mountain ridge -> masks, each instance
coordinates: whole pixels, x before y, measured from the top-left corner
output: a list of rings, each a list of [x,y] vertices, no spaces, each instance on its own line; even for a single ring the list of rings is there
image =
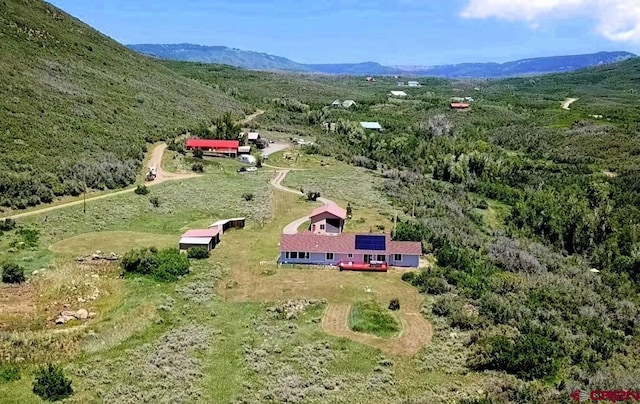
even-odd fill
[[[588,54],[551,56],[523,59],[502,63],[489,62],[485,63],[463,63],[428,66],[386,66],[373,61],[354,63],[329,63],[309,64],[299,63],[287,58],[262,52],[248,51],[222,46],[208,46],[184,43],[180,44],[141,44],[125,45],[130,49],[145,55],[163,59],[194,62],[224,64],[251,70],[301,72],[340,75],[393,75],[426,76],[452,78],[502,78],[572,71],[602,64],[610,64],[638,56],[625,51],[606,51]]]

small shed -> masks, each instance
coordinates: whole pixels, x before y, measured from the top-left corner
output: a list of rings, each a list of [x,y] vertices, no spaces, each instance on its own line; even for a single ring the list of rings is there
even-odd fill
[[[361,127],[365,129],[382,131],[382,129],[381,125],[377,122],[360,122]]]
[[[208,251],[211,251],[215,246],[213,238],[209,237],[181,237],[179,241],[179,249],[182,251],[186,251],[192,248],[197,247],[206,247]]]
[[[210,252],[220,241],[219,234],[220,236],[220,230],[216,228],[205,229],[189,230],[182,235],[179,241],[179,250],[187,250],[194,247],[206,247]]]
[[[406,97],[407,95],[407,93],[403,91],[392,91],[390,92],[391,96],[398,97]]]
[[[342,104],[343,107],[346,108],[350,108],[352,106],[357,105],[355,101],[353,100],[345,100]]]
[[[244,217],[235,218],[220,220],[216,222],[209,226],[210,229],[217,229],[222,235],[226,231],[232,228],[241,229],[245,227],[245,223],[246,221]]]
[[[419,82],[417,81],[408,81],[407,84],[409,87],[419,87],[421,86]]]
[[[250,143],[255,143],[261,138],[259,133],[257,132],[249,132],[247,135],[247,141]]]
[[[249,154],[241,154],[238,158],[239,161],[245,164],[250,164],[250,165],[258,163],[257,162],[256,157]]]
[[[341,101],[339,100],[335,100],[331,105],[332,107],[337,108],[342,107],[343,105]]]
[[[245,146],[240,146],[238,149],[238,153],[241,154],[250,154],[251,150],[251,146],[249,145]]]

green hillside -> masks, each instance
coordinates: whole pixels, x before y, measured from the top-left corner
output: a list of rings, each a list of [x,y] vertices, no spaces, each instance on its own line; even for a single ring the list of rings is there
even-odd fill
[[[211,118],[226,110],[242,116],[241,104],[219,91],[179,76],[156,62],[138,55],[49,4],[32,0],[5,0],[0,5],[0,134],[0,205],[20,208],[52,200],[56,195],[75,194],[82,190],[84,178],[90,188],[113,188],[130,184],[134,179],[147,141],[157,140],[195,122]]]

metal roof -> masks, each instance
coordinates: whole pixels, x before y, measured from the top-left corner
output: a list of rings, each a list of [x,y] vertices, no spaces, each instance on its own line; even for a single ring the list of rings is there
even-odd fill
[[[237,218],[225,219],[217,221],[208,227],[214,227],[221,226],[231,221],[244,221],[245,219],[245,217],[239,217]]]
[[[207,237],[209,238],[214,237],[219,234],[219,230],[218,229],[214,229],[208,228],[210,229],[203,229],[189,230],[185,232],[182,236],[183,237],[189,238],[198,237]]]
[[[377,122],[360,122],[360,124],[363,128],[368,129],[382,129],[381,125]]]
[[[239,146],[239,141],[235,140],[221,140],[199,139],[188,139],[186,142],[186,147],[195,148],[227,149],[237,149]]]
[[[391,254],[422,255],[422,247],[420,242],[398,241],[392,241],[389,235],[379,234],[385,237],[385,250],[356,250],[356,234],[343,233],[334,236],[318,235],[308,232],[294,234],[282,234],[280,241],[279,251],[297,251],[313,253],[351,253],[374,254]],[[366,234],[366,236],[371,236],[371,234]]]
[[[391,91],[391,94],[394,96],[407,96],[407,93],[403,91]]]
[[[250,153],[251,149],[251,146],[240,146],[239,148],[238,146],[238,151],[241,153]]]
[[[261,135],[257,132],[249,132],[247,136],[248,140],[257,140],[260,136]]]
[[[205,245],[207,245],[211,242],[212,238],[213,237],[181,237],[179,243],[182,244]]]
[[[314,210],[309,216],[311,218],[319,215],[324,213],[328,213],[340,218],[345,219],[347,215],[346,210],[342,208],[335,204],[329,204],[320,207]]]

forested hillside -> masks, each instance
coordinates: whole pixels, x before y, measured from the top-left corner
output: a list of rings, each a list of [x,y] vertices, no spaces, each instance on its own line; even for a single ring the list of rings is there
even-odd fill
[[[242,116],[242,106],[227,94],[179,76],[156,62],[136,54],[51,5],[38,0],[5,0],[0,5],[0,152],[0,205],[7,207],[22,208],[51,200],[56,196],[77,194],[83,189],[85,179],[89,188],[99,189],[120,187],[133,183],[145,149],[145,142],[159,139],[201,120],[210,119],[226,110]]]
[[[563,402],[573,389],[626,389],[638,387],[640,317],[638,293],[640,289],[640,149],[637,98],[638,60],[567,74],[499,81],[426,81],[421,88],[407,89],[408,97],[398,100],[386,96],[396,83],[390,79],[371,84],[353,79],[344,80],[342,92],[288,94],[288,104],[273,103],[258,125],[271,126],[276,116],[280,125],[296,130],[304,127],[316,137],[316,145],[304,147],[307,153],[330,156],[375,170],[386,179],[382,191],[406,213],[397,225],[396,238],[422,241],[425,252],[435,254],[437,266],[404,278],[427,295],[429,317],[437,324],[447,324],[436,332],[445,341],[452,331],[463,334],[459,343],[451,342],[457,353],[450,363],[433,364],[454,373],[501,371],[505,377],[504,384],[485,394],[498,402]],[[206,82],[237,86],[234,78],[193,66],[174,66],[178,70]],[[326,107],[333,100],[350,89],[359,106],[349,109]],[[474,100],[469,111],[451,111],[448,105],[452,97],[472,96]],[[362,130],[359,121],[380,121],[383,132]],[[560,107],[565,97],[579,97],[568,111]],[[299,110],[288,108],[293,102],[308,106]],[[477,403],[494,402],[479,396]],[[320,84],[307,84],[309,90]]]

